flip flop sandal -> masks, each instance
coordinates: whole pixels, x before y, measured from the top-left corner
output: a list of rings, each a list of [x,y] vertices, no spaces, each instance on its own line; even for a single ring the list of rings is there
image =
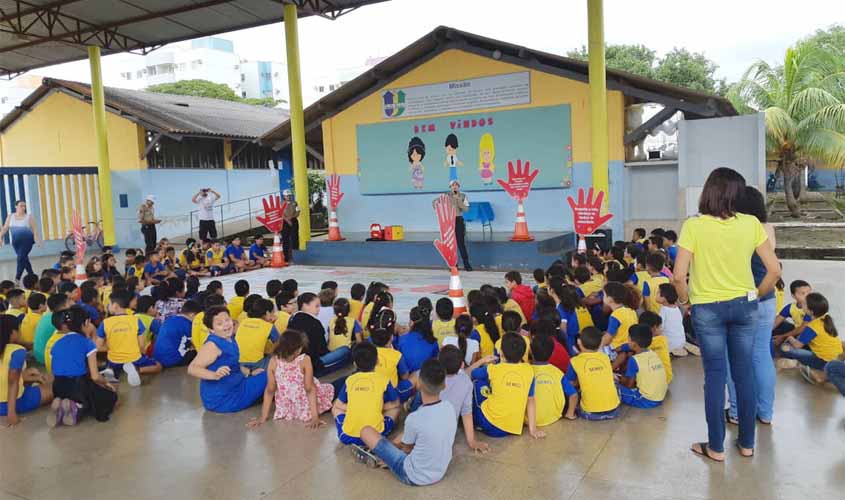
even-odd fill
[[[720,460],[713,457],[708,453],[709,447],[708,442],[695,443],[700,447],[700,451],[692,447],[689,449],[695,454],[701,456],[715,462],[720,463],[724,463],[724,460]]]
[[[740,456],[744,458],[752,458],[754,455],[754,450],[752,447],[751,451],[751,455],[747,455],[743,453],[743,447],[741,447],[737,439],[734,443],[735,446],[739,452]]]
[[[733,425],[737,425],[739,424],[738,419],[731,417],[728,409],[724,410],[725,415],[725,419],[727,423]]]
[[[759,423],[765,425],[771,426],[772,425],[772,421],[768,421],[763,419],[758,416],[756,418]]]

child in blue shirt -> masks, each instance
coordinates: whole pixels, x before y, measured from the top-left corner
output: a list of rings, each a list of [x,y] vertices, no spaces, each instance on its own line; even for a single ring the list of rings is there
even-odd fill
[[[426,310],[420,307],[415,307],[410,310],[411,331],[405,334],[399,336],[396,342],[398,351],[400,351],[408,369],[412,373],[418,371],[424,362],[429,359],[436,357],[439,351],[437,340],[433,333],[431,323]]]
[[[143,271],[143,277],[148,284],[158,285],[163,280],[168,277],[168,272],[165,266],[161,261],[159,252],[154,250],[147,253],[147,262],[144,266]]]
[[[182,307],[180,314],[167,319],[161,327],[156,338],[153,349],[153,358],[160,362],[164,368],[179,366],[187,366],[196,356],[196,348],[191,344],[192,323],[195,316],[203,310],[200,304],[194,301],[187,301]]]
[[[264,245],[264,238],[262,234],[255,237],[253,244],[249,248],[249,260],[257,267],[265,267],[269,266],[270,262],[266,257],[266,248]]]
[[[227,247],[224,253],[224,258],[228,263],[228,270],[231,272],[240,272],[252,269],[256,267],[256,263],[247,259],[245,252],[242,246],[241,238],[236,236]]]

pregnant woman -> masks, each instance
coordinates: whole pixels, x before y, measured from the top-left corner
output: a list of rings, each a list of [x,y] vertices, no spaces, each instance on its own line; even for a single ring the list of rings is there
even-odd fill
[[[10,214],[7,218],[0,232],[0,247],[4,245],[3,237],[9,232],[11,237],[12,246],[17,256],[17,268],[15,277],[15,281],[19,282],[25,270],[29,274],[35,274],[29,259],[29,255],[34,244],[41,245],[37,232],[34,218],[31,214],[27,213],[27,206],[25,200],[18,200],[15,205],[16,209],[14,213]]]

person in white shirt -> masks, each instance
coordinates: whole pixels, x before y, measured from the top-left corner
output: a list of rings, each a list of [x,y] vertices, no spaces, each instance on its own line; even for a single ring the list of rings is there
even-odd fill
[[[199,240],[204,241],[208,239],[217,239],[217,234],[213,210],[213,204],[222,196],[212,188],[203,188],[192,197],[192,202],[199,205]]]
[[[683,314],[680,308],[677,304],[677,292],[675,288],[672,284],[666,283],[659,286],[655,300],[660,306],[659,316],[661,317],[663,333],[667,337],[668,345],[671,354],[678,357],[683,357],[689,354],[700,355],[700,351],[698,347],[693,344],[686,342],[686,336],[683,324]]]

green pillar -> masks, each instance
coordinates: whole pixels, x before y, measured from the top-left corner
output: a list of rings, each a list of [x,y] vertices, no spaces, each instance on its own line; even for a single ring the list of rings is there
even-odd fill
[[[97,146],[98,168],[98,176],[102,225],[104,236],[104,244],[108,246],[114,246],[116,242],[110,171],[110,164],[104,93],[102,81],[100,52],[100,48],[96,46],[89,46],[88,51],[91,76],[91,85],[92,105]]]
[[[296,200],[302,210],[299,219],[299,234],[300,250],[305,250],[307,242],[310,238],[310,201],[308,189],[304,122],[298,40],[298,17],[296,4],[284,4],[284,19],[288,76],[290,95],[290,113],[292,157],[295,193]]]
[[[607,212],[610,197],[609,188],[609,175],[608,168],[609,152],[606,79],[604,34],[603,29],[603,0],[587,0],[588,6],[589,89],[590,95],[592,184],[594,188],[605,192],[602,211]]]

